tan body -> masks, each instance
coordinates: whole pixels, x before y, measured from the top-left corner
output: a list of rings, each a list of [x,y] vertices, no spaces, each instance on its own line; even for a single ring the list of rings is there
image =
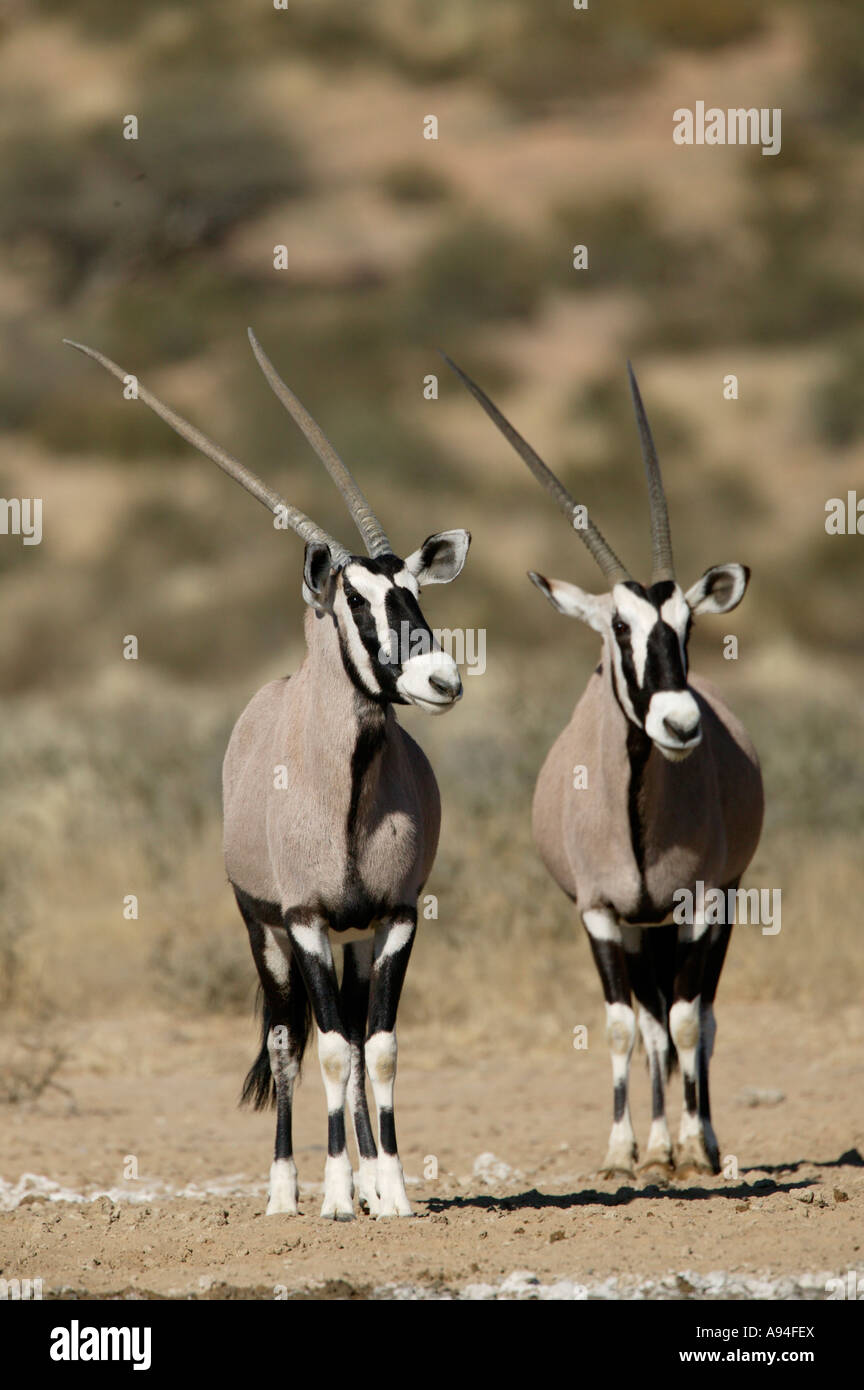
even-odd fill
[[[296,675],[266,684],[251,700],[233,730],[223,765],[225,862],[230,881],[249,896],[278,909],[280,921],[292,908],[314,909],[335,930],[368,928],[387,910],[414,903],[431,869],[437,848],[440,824],[440,798],[434,774],[424,752],[398,724],[392,706],[382,708],[361,696],[345,674],[334,624],[308,610],[305,621],[308,653]],[[352,775],[352,759],[363,727],[378,744],[359,777]]]
[[[710,684],[697,676],[688,679],[701,713],[703,736],[700,746],[683,762],[669,762],[652,744],[639,780],[638,811],[644,849],[641,866],[634,846],[630,817],[631,771],[628,750],[628,721],[609,689],[604,671],[594,672],[570,720],[548,754],[537,781],[533,806],[533,834],[538,851],[551,876],[582,912],[608,905],[621,920],[641,923],[668,920],[674,890],[693,887],[699,879],[712,888],[736,884],[755,852],[762,825],[763,795],[757,755],[747,733]],[[587,786],[574,786],[575,768],[585,767]]]

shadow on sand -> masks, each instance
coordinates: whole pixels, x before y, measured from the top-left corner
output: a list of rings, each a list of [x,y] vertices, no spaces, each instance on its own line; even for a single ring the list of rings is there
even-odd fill
[[[429,1213],[437,1213],[472,1208],[503,1212],[533,1209],[567,1209],[595,1205],[609,1207],[626,1206],[639,1201],[701,1201],[719,1198],[738,1200],[806,1190],[819,1180],[808,1178],[779,1182],[769,1177],[761,1177],[753,1182],[742,1180],[727,1186],[679,1186],[672,1180],[668,1185],[649,1182],[640,1187],[625,1185],[612,1192],[587,1188],[578,1192],[561,1194],[543,1193],[534,1188],[518,1194],[500,1197],[484,1194],[429,1199],[426,1204]],[[846,1167],[864,1167],[864,1159],[856,1148],[845,1152],[836,1160],[820,1161],[801,1159],[785,1164],[746,1169],[744,1173],[795,1173],[802,1168],[835,1169]]]

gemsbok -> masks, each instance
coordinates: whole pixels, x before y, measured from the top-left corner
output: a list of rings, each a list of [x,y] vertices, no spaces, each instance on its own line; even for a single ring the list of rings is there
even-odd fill
[[[437,782],[425,754],[396,721],[394,705],[414,705],[433,715],[450,710],[463,693],[457,665],[436,643],[417,602],[421,587],[455,580],[465,562],[471,535],[462,529],[434,534],[405,559],[398,558],[363,494],[327,439],[277,373],[250,330],[250,343],[267,381],[319,456],[345,499],[368,555],[354,555],[222,449],[137,384],[137,397],[274,513],[276,525],[290,526],[305,542],[303,581],[307,653],[296,675],[268,683],[252,699],[233,729],[223,766],[224,849],[227,872],[246,926],[262,989],[263,1030],[260,1052],[246,1079],[243,1096],[258,1108],[276,1103],[276,1135],[267,1212],[297,1214],[298,1182],[292,1147],[292,1096],[314,1015],[328,1114],[328,1145],[321,1216],[341,1221],[353,1218],[354,1180],[346,1143],[346,1099],[358,1142],[358,1202],[375,1217],[411,1216],[396,1140],[393,1106],[397,1056],[395,1020],[417,924],[417,901],[435,858],[441,823]],[[122,368],[91,348],[71,343],[122,381],[130,380]],[[366,1094],[367,1067],[378,1112],[378,1148],[373,1135]],[[343,950],[342,980],[338,980],[332,946]]]
[[[667,506],[655,448],[632,367],[628,371],[648,482],[652,545],[652,576],[648,587],[634,581],[582,507],[475,383],[449,363],[567,517],[603,573],[612,592],[594,596],[569,582],[528,575],[557,611],[586,623],[602,637],[602,659],[539,773],[533,804],[533,832],[538,851],[549,873],[574,904],[586,928],[604,992],[613,1077],[613,1123],[603,1171],[633,1176],[638,1152],[629,1112],[628,1079],[637,1021],[630,997],[634,995],[652,1083],[652,1120],[642,1172],[654,1176],[719,1171],[719,1150],[711,1121],[708,1072],[716,1033],[713,1006],[733,921],[706,924],[704,901],[710,887],[734,891],[755,852],[761,831],[764,797],[757,755],[745,730],[709,683],[688,673],[688,641],[695,616],[732,611],[744,596],[750,571],[739,563],[713,566],[685,593],[675,579]],[[665,1084],[677,1051],[683,1078],[684,1102],[675,1157],[665,1116]],[[686,900],[677,890],[693,893],[692,920],[674,926],[673,908]]]

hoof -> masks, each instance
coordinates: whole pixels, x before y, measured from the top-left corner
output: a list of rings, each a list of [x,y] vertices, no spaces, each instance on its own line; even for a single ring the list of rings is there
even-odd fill
[[[682,1145],[679,1149],[676,1156],[676,1175],[680,1178],[699,1176],[714,1176],[719,1170],[719,1164],[715,1167],[704,1145],[697,1138]]]
[[[600,1167],[599,1174],[603,1179],[613,1179],[621,1177],[635,1178],[635,1169],[638,1158],[638,1150],[635,1142],[632,1146],[624,1145],[610,1146]]]
[[[266,1215],[284,1214],[294,1216],[298,1215],[298,1188],[296,1167],[292,1159],[275,1160],[271,1166],[268,1204],[266,1210]]]
[[[403,1218],[410,1217],[414,1215],[410,1204],[403,1190],[381,1196],[376,1215],[378,1219],[388,1219],[398,1217]]]
[[[268,1216],[275,1215],[279,1215],[298,1216],[299,1214],[296,1202],[292,1203],[275,1198],[271,1198],[268,1203],[265,1214]]]
[[[698,1159],[685,1159],[676,1164],[675,1177],[679,1179],[687,1179],[696,1177],[715,1176],[717,1172],[709,1162]]]
[[[623,1166],[623,1164],[617,1164],[613,1165],[605,1164],[599,1171],[599,1176],[605,1180],[614,1180],[620,1178],[634,1179],[636,1175],[634,1166]]]
[[[670,1158],[653,1158],[649,1156],[638,1168],[639,1177],[653,1182],[668,1183],[675,1174],[675,1168]]]
[[[322,1219],[340,1222],[349,1222],[355,1220],[355,1215],[353,1210],[338,1209],[332,1208],[322,1208],[321,1215]]]
[[[378,1188],[377,1159],[361,1158],[358,1171],[353,1175],[353,1184],[360,1211],[372,1216],[377,1216],[380,1206]]]

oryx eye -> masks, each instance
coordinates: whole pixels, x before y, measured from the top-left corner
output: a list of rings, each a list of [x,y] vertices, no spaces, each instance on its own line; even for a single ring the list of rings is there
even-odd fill
[[[612,620],[612,628],[616,636],[622,637],[630,633],[630,628],[628,623],[616,615]]]
[[[361,594],[355,592],[348,595],[348,604],[351,609],[358,609],[366,602]]]

